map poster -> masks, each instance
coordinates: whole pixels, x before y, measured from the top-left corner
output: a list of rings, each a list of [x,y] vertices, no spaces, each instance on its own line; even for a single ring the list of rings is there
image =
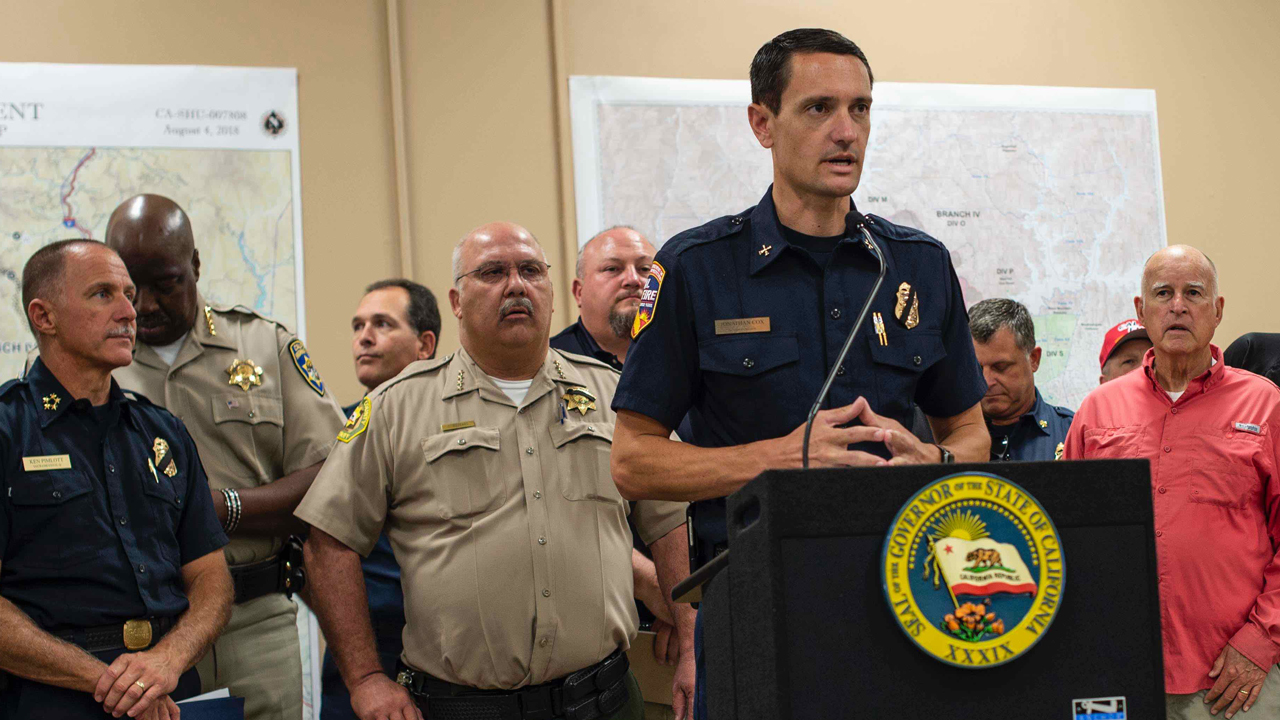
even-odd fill
[[[985,298],[1011,297],[1030,308],[1043,356],[1036,383],[1048,402],[1074,409],[1099,380],[1098,353],[1105,329],[1132,315],[1144,259],[1166,244],[1155,96],[1151,90],[924,84],[880,82],[873,89],[872,127],[864,170],[854,200],[859,209],[927,232],[949,248],[969,306]],[[755,206],[772,180],[771,154],[759,146],[746,121],[751,89],[746,81],[577,76],[569,79],[578,239],[580,245],[600,230],[618,224],[632,225],[658,246],[681,230]]]
[[[301,335],[305,333],[300,192],[297,74],[296,69],[171,66],[0,63],[0,382],[20,374],[28,352],[35,347],[21,302],[22,267],[35,250],[56,240],[80,238],[102,239],[109,215],[119,203],[138,193],[162,194],[176,201],[189,215],[201,261],[199,287],[209,302],[246,305],[289,326]],[[312,678],[319,678],[318,628],[313,615],[300,605],[298,619],[304,675],[306,717],[319,717]]]
[[[109,215],[120,202],[138,193],[156,193],[173,199],[189,213],[202,265],[199,287],[210,302],[246,305],[305,333],[296,69],[172,66],[0,63],[0,378],[16,377],[34,343],[21,302],[21,272],[26,261],[37,248],[61,239],[103,237]]]

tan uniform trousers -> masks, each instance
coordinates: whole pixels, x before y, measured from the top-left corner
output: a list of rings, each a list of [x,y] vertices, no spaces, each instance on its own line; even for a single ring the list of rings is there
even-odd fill
[[[1263,683],[1258,699],[1246,714],[1240,709],[1233,716],[1233,720],[1259,720],[1280,718],[1280,666],[1273,666]],[[1166,695],[1167,720],[1220,720],[1225,717],[1226,709],[1220,710],[1216,717],[1209,713],[1213,705],[1203,703],[1207,691],[1201,691],[1196,693],[1180,695],[1170,694]]]
[[[282,594],[271,594],[234,607],[230,622],[213,647],[197,665],[204,693],[226,686],[233,696],[246,698],[245,720],[302,720],[302,673],[300,647],[296,624],[297,606]]]

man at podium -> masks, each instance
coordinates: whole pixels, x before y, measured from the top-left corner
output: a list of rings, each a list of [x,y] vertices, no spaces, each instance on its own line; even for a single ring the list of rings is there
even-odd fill
[[[773,183],[757,206],[677,235],[660,248],[642,293],[629,354],[613,405],[618,415],[612,459],[613,475],[624,497],[695,501],[696,561],[705,563],[727,543],[723,498],[768,469],[801,467],[804,421],[830,370],[837,372],[827,406],[815,419],[808,453],[815,467],[988,460],[990,442],[979,403],[986,390],[974,352],[959,284],[946,247],[922,232],[858,213],[850,197],[859,183],[870,127],[872,74],[859,46],[832,30],[804,29],[783,33],[760,48],[750,70],[753,101],[747,116],[759,143],[773,153]],[[834,361],[880,274],[879,254],[885,263],[885,288],[872,301],[865,331],[841,366]],[[915,402],[926,413],[938,444],[921,443],[904,425],[910,423]],[[688,414],[689,443],[670,441],[671,430]]]

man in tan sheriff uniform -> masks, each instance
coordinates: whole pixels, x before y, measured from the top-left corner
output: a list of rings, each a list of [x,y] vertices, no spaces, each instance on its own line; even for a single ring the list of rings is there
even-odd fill
[[[139,195],[118,206],[109,219],[105,242],[119,253],[137,287],[138,340],[134,363],[113,373],[121,387],[139,392],[181,418],[192,434],[205,469],[217,513],[232,542],[225,550],[236,587],[236,605],[226,630],[198,667],[205,691],[223,687],[246,699],[247,720],[298,720],[302,713],[301,657],[295,622],[296,607],[285,593],[290,574],[284,567],[287,536],[304,528],[291,514],[315,477],[345,419],[313,366],[302,343],[285,328],[243,307],[210,306],[195,289],[201,265],[188,218],[178,204],[157,195]]]
[[[361,720],[472,717],[513,718],[641,718],[644,704],[624,655],[636,631],[627,507],[610,476],[609,459],[615,416],[609,406],[619,375],[602,362],[548,348],[553,292],[543,251],[527,229],[496,222],[474,230],[455,248],[451,307],[458,320],[462,350],[443,359],[416,362],[365,398],[338,438],[333,454],[296,513],[313,526],[306,548],[315,608]],[[399,685],[381,671],[368,618],[358,555],[371,551],[384,524],[401,569],[407,621]]]

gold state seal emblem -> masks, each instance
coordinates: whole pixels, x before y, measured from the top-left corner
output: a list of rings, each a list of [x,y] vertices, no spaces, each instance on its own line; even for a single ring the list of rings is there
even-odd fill
[[[1065,563],[1057,531],[1042,506],[1024,489],[1004,478],[982,472],[947,476],[924,487],[906,503],[895,518],[885,542],[881,567],[883,589],[897,623],[919,648],[942,662],[964,668],[987,668],[1007,663],[1025,653],[1044,635],[1058,612],[1064,588]]]

